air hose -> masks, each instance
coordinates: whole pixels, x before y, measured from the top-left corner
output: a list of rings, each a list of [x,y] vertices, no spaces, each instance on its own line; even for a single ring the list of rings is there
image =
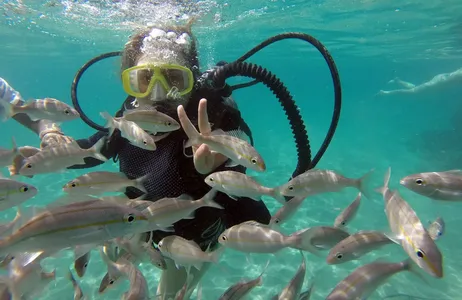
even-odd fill
[[[290,123],[295,140],[298,157],[298,163],[296,168],[292,175],[294,177],[306,171],[315,167],[327,149],[332,139],[338,124],[340,115],[342,94],[339,75],[334,61],[330,54],[323,44],[313,37],[307,34],[291,32],[277,35],[266,40],[249,51],[244,55],[235,61],[215,68],[209,75],[208,79],[212,81],[215,88],[224,88],[226,79],[236,76],[247,76],[256,80],[244,85],[247,86],[260,82],[266,85],[278,99],[284,110]],[[312,161],[311,159],[311,149],[308,137],[304,123],[297,106],[295,102],[285,86],[276,76],[266,69],[254,64],[243,62],[245,60],[264,48],[273,43],[281,40],[294,38],[303,40],[315,46],[323,56],[327,63],[333,80],[335,101],[333,114],[331,124],[323,143]]]

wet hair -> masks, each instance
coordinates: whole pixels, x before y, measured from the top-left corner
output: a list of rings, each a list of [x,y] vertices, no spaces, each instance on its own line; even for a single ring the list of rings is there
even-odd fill
[[[196,40],[192,33],[191,28],[195,20],[196,19],[190,19],[186,25],[153,26],[147,28],[142,31],[131,36],[129,40],[125,45],[122,56],[121,71],[136,65],[139,60],[143,57],[143,53],[142,48],[144,39],[149,36],[149,35],[154,28],[160,29],[166,32],[174,32],[178,36],[184,33],[188,34],[191,39],[189,47],[185,47],[172,43],[165,43],[161,48],[167,48],[179,54],[183,58],[185,59],[185,66],[192,70],[194,75],[196,76],[199,70],[198,55],[196,45]]]

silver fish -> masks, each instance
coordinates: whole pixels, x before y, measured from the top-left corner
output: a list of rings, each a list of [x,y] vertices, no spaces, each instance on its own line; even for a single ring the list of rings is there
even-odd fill
[[[405,177],[400,180],[400,184],[412,191],[416,193],[427,197],[434,200],[447,201],[462,201],[462,170],[449,170],[451,171],[439,172],[432,172],[413,174]]]
[[[344,239],[334,246],[330,251],[325,261],[329,264],[338,264],[358,259],[364,255],[374,250],[376,250],[386,245],[393,244],[395,243],[387,237],[384,233],[377,231],[360,231]]]
[[[29,199],[37,195],[38,191],[37,188],[32,185],[22,182],[11,179],[3,178],[0,175],[0,211],[8,209],[12,207],[17,206],[23,203]]]
[[[431,222],[427,230],[430,236],[433,240],[437,240],[444,234],[445,230],[445,224],[444,220],[440,217],[434,220],[436,221]]]
[[[250,293],[252,289],[258,286],[261,286],[263,282],[262,278],[269,264],[269,260],[268,262],[261,273],[257,278],[248,281],[242,280],[228,288],[222,295],[218,300],[237,300],[242,299],[247,296],[246,295]]]
[[[80,117],[79,113],[73,108],[67,104],[56,99],[52,98],[46,98],[42,99],[36,99],[28,101],[23,105],[15,105],[4,101],[0,101],[0,105],[3,109],[3,120],[8,119],[17,114],[21,113],[26,114],[33,121],[44,120],[42,119],[50,120],[55,122],[59,122],[68,121],[76,119]]]
[[[146,132],[134,122],[125,120],[126,119],[112,117],[109,113],[105,112],[101,112],[100,114],[106,121],[105,127],[109,129],[109,135],[112,135],[115,129],[120,130],[121,136],[125,138],[133,145],[146,150],[156,150],[156,146],[155,142],[154,137]]]
[[[79,245],[94,244],[102,243],[115,237],[122,236],[133,233],[140,233],[151,230],[146,217],[140,212],[131,208],[99,200],[90,200],[92,201],[78,202],[52,208],[38,214],[28,220],[11,235],[5,238],[0,240],[0,255],[17,252],[47,250],[58,250]]]
[[[15,218],[10,222],[4,223],[0,223],[0,237],[4,237],[12,234],[12,233],[14,229],[20,221],[22,217],[20,206],[17,206],[17,212]]]
[[[339,300],[362,299],[366,299],[381,285],[390,277],[402,271],[408,271],[415,272],[413,269],[414,266],[411,260],[407,260],[398,263],[380,262],[374,262],[360,267],[355,270],[337,285],[327,297],[326,300]]]
[[[272,217],[269,224],[272,228],[279,228],[281,224],[282,224],[288,220],[294,215],[298,208],[306,198],[306,197],[301,196],[303,197],[294,197],[292,198],[283,205]]]
[[[383,196],[385,204],[385,210],[390,228],[396,238],[410,258],[421,268],[436,278],[443,278],[443,258],[441,253],[437,246],[426,230],[415,212],[411,207],[400,195],[398,191],[392,191],[387,187],[390,179],[391,168],[389,168],[384,179],[384,187],[377,189]]]
[[[132,110],[124,111],[123,116],[125,120],[134,122],[140,127],[144,130],[154,133],[163,132],[169,132],[177,130],[181,127],[179,123],[176,120],[169,116],[156,110],[150,110],[134,109]]]
[[[298,299],[299,300],[310,300],[312,294],[314,289],[314,282],[312,282],[306,291],[301,293]]]
[[[311,241],[315,232],[309,229],[304,229],[287,236],[279,232],[272,229],[268,226],[254,221],[247,221],[240,224],[235,225],[225,230],[219,237],[218,242],[226,247],[234,249],[238,251],[249,253],[274,253],[286,247],[307,251],[318,255],[318,249],[311,242]]]
[[[87,252],[82,256],[76,259],[74,263],[74,268],[76,272],[79,277],[83,277],[87,269],[91,256],[91,252]]]
[[[311,235],[310,243],[316,247],[320,249],[330,249],[334,246],[339,242],[350,236],[349,233],[340,228],[333,227],[327,226],[316,226],[308,229]]]
[[[120,237],[115,239],[115,241],[120,248],[126,251],[132,255],[139,260],[145,260],[146,257],[153,265],[162,270],[165,270],[167,267],[165,260],[162,255],[160,251],[154,248],[152,238],[153,237],[152,233],[147,233],[149,234],[149,238],[146,242],[144,241],[145,237],[144,235],[136,235],[131,240],[125,237]]]
[[[106,192],[124,192],[126,187],[131,186],[135,187],[146,194],[147,192],[143,184],[149,174],[136,179],[129,179],[126,174],[119,172],[98,171],[96,172],[91,172],[80,176],[70,181],[63,186],[63,191],[70,193],[75,193],[97,195]]]
[[[234,171],[221,171],[219,172],[215,172],[207,176],[204,181],[209,186],[217,190],[227,194],[233,199],[237,200],[237,197],[246,197],[260,202],[262,196],[264,195],[272,197],[284,205],[286,202],[285,198],[278,194],[278,189],[265,187],[261,185],[253,178],[243,173]]]
[[[94,146],[88,149],[83,149],[75,142],[45,148],[33,156],[27,158],[19,171],[19,174],[24,175],[33,175],[38,174],[58,172],[71,166],[85,164],[84,158],[89,157],[93,157],[99,160],[104,161],[108,160],[99,152],[105,143],[105,138],[101,138]]]
[[[179,236],[172,235],[163,238],[157,245],[159,249],[165,257],[171,258],[177,266],[184,266],[188,271],[192,265],[197,269],[200,270],[203,262],[210,262],[217,263],[221,255],[222,251],[221,249],[216,250],[212,252],[206,252],[202,251],[200,247],[192,240],[187,240]]]
[[[83,291],[78,283],[75,279],[71,271],[69,269],[68,274],[68,278],[71,282],[73,286],[74,290],[74,300],[79,300],[84,299]]]
[[[115,273],[109,274],[109,272],[107,272],[103,278],[100,284],[98,291],[101,294],[107,291],[107,289],[111,289],[115,287],[119,283],[122,276],[122,274],[120,273]],[[125,261],[129,261],[135,265],[138,265],[140,261],[133,255],[129,253],[124,253],[121,255],[116,260],[112,260],[112,259],[108,257],[111,261],[120,262],[118,263]],[[105,251],[104,254],[107,256]]]
[[[32,156],[36,154],[41,151],[41,149],[34,147],[29,146],[25,146],[18,149],[19,155],[16,155],[13,160],[11,165],[8,168],[10,175],[10,176],[14,176],[19,175],[19,171],[23,166],[27,158]],[[30,178],[34,177],[31,175],[22,175],[29,178]]]
[[[361,201],[361,192],[360,192],[353,202],[341,212],[334,222],[334,227],[338,227],[343,228],[355,217],[359,208]]]
[[[367,196],[368,194],[367,188],[369,180],[373,171],[372,170],[360,178],[354,179],[347,178],[331,170],[327,170],[311,169],[295,177],[285,184],[279,187],[280,193],[285,196],[307,196],[321,193],[338,192],[348,187],[354,187]]]
[[[3,167],[8,166],[12,164],[14,159],[19,152],[18,148],[15,141],[14,136],[12,139],[12,149],[8,149],[0,148],[0,167]]]
[[[142,212],[148,217],[149,221],[158,225],[161,227],[166,227],[171,225],[182,219],[190,219],[194,217],[193,212],[202,207],[211,207],[219,209],[223,209],[224,208],[213,200],[216,194],[216,190],[212,189],[200,199],[196,200],[186,200],[175,198],[165,198],[155,201],[144,210]]]
[[[242,139],[228,135],[222,130],[216,130],[210,134],[205,135],[198,132],[190,120],[186,116],[184,130],[189,139],[184,146],[185,148],[206,143],[210,149],[223,155],[229,158],[232,162],[227,164],[230,166],[238,164],[255,171],[262,172],[266,170],[266,166],[264,161],[260,154],[256,150],[255,148],[246,141]],[[178,108],[179,110],[184,108]]]
[[[299,268],[295,275],[291,280],[288,285],[284,288],[280,294],[276,297],[273,299],[284,300],[298,300],[299,297],[302,289],[306,272],[306,263],[305,258],[302,252],[300,250],[300,254],[302,255],[302,263]]]

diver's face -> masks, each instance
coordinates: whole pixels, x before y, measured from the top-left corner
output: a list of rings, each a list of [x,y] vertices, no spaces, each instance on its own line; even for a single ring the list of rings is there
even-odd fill
[[[142,98],[137,98],[138,103],[144,105],[159,105],[159,104],[177,107],[179,105],[185,105],[190,97],[191,93],[180,95],[177,91],[184,88],[184,79],[181,72],[165,69],[158,73],[162,78],[157,77],[149,94]],[[147,90],[153,79],[154,72],[156,71],[147,69],[145,70],[140,70],[137,75],[138,86],[140,90]],[[136,66],[141,66],[149,64],[159,66],[166,65],[167,63],[151,59],[143,59],[138,62]]]

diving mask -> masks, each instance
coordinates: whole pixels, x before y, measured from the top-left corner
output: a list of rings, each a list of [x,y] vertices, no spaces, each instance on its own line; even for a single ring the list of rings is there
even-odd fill
[[[194,79],[192,71],[185,67],[179,65],[169,64],[158,65],[152,64],[143,64],[126,69],[122,73],[122,77],[123,87],[126,93],[137,98],[144,98],[153,92],[154,86],[156,94],[161,87],[169,94],[173,89],[177,95],[182,96],[188,94],[193,89],[194,83]]]

